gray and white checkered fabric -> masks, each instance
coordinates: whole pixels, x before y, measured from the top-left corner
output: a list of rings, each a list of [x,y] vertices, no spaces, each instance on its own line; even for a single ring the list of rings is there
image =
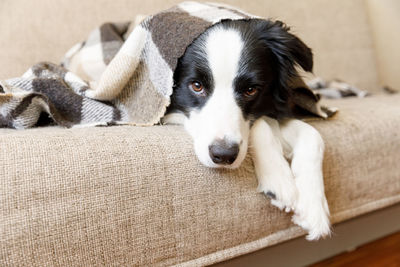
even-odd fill
[[[173,86],[173,72],[179,59],[184,53],[187,46],[206,29],[224,19],[250,19],[256,17],[234,8],[224,5],[184,2],[167,10],[145,18],[142,22],[107,23],[91,32],[86,41],[76,45],[68,51],[62,64],[60,65],[45,62],[34,65],[21,77],[0,81],[0,127],[7,127],[21,129],[32,127],[47,121],[61,126],[70,127],[77,125],[107,125],[121,123],[140,125],[153,125],[159,123],[169,104]],[[293,87],[293,91],[296,95],[296,104],[315,115],[326,118],[335,111],[321,108],[318,103],[319,98],[312,93],[300,78],[293,84],[301,84]]]

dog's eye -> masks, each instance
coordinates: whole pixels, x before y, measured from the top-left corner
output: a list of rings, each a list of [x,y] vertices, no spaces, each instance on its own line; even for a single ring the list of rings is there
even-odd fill
[[[258,93],[258,89],[255,87],[251,87],[247,88],[244,92],[244,95],[248,97],[250,97],[254,96]]]
[[[194,92],[199,93],[203,92],[204,88],[202,84],[200,82],[196,81],[195,81],[191,83],[190,86],[190,87]]]

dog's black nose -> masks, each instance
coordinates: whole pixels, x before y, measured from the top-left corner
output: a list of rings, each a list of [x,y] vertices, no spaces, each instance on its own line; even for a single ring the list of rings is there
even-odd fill
[[[236,143],[231,143],[227,142],[224,140],[217,140],[212,143],[209,147],[209,154],[213,162],[217,164],[222,164],[229,165],[233,163],[236,159],[238,155],[239,151],[239,145]]]

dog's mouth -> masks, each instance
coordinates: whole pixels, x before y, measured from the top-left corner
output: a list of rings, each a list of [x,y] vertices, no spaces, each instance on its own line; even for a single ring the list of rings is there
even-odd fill
[[[249,121],[245,120],[239,107],[233,102],[230,109],[223,110],[223,107],[209,104],[201,109],[192,111],[184,124],[187,131],[193,139],[194,143],[194,148],[196,155],[202,164],[208,167],[215,168],[227,168],[231,169],[238,168],[246,156],[250,129],[250,125]]]

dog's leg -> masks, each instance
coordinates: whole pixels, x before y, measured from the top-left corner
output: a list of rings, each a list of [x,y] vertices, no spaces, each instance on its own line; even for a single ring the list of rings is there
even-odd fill
[[[267,124],[266,118],[261,118],[256,121],[251,128],[250,137],[250,148],[252,152],[255,169],[258,180],[258,191],[262,192],[271,198],[271,203],[281,209],[285,209],[286,213],[293,209],[297,199],[297,191],[290,166],[284,157],[280,138],[275,135],[280,135],[278,121],[270,119]]]
[[[296,186],[298,190],[298,199],[295,205],[295,214],[293,217],[293,222],[310,231],[306,239],[313,240],[329,235],[330,233],[329,210],[324,191],[322,167],[324,150],[324,143],[318,131],[311,126],[299,120],[290,119],[280,123],[280,127],[282,136],[292,149],[292,158],[291,167],[295,180]]]

